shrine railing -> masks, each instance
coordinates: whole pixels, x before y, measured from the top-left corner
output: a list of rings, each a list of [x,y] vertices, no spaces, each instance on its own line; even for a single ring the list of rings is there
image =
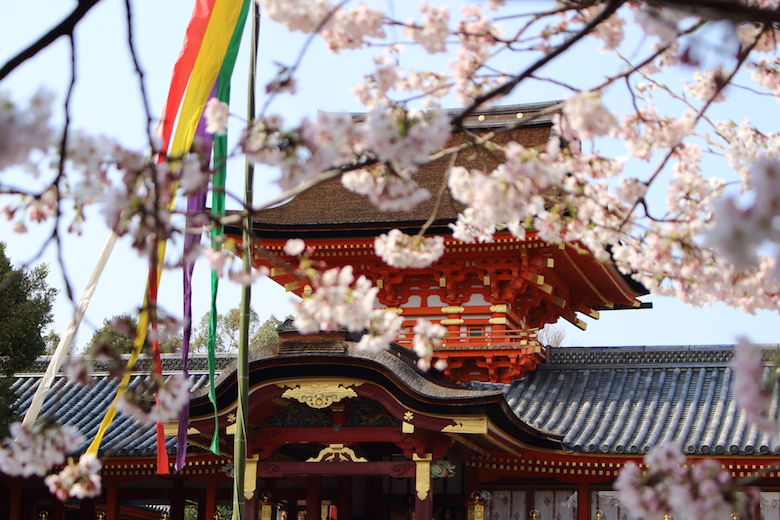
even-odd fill
[[[498,346],[510,346],[525,347],[540,346],[535,333],[524,330],[498,330],[494,331],[476,330],[464,330],[466,331],[449,332],[444,341],[442,347],[444,348],[461,347],[472,348]],[[411,347],[414,334],[411,332],[403,332],[397,337],[396,342],[404,346]]]

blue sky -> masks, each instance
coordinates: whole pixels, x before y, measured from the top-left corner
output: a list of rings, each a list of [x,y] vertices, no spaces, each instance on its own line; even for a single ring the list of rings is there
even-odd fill
[[[126,44],[124,1],[102,0],[77,29],[78,79],[73,103],[74,127],[114,136],[126,146],[145,149],[144,115]],[[696,310],[673,299],[651,296],[643,298],[656,306],[653,310],[603,312],[599,321],[584,318],[589,327],[585,333],[567,325],[566,344],[578,346],[727,344],[741,333],[761,343],[777,343],[778,314],[766,311],[754,316],[718,304]],[[377,49],[333,56],[316,40],[304,60],[300,78],[300,96],[281,98],[270,108],[292,122],[317,110],[359,111],[363,108],[352,98],[348,88],[361,79],[363,73],[371,69],[371,58]],[[161,113],[171,73],[192,8],[192,0],[167,0],[163,2],[134,2],[135,37],[154,115]],[[108,266],[75,347],[80,348],[104,318],[131,310],[141,302],[147,269],[126,241],[120,241]],[[26,2],[3,2],[0,6],[0,61],[4,62],[64,17],[76,2],[33,0]],[[69,52],[67,42],[63,39],[17,70],[0,85],[18,100],[25,100],[42,85],[62,95],[69,80]],[[65,271],[77,297],[81,294],[108,233],[97,209],[91,209],[83,236],[67,236],[63,248]],[[263,85],[273,74],[276,62],[292,64],[304,39],[299,35],[291,36],[271,21],[263,20],[261,31],[259,84]],[[610,66],[598,52],[598,43],[583,42],[575,55],[555,66],[551,71],[569,76],[574,84],[596,82]],[[16,264],[33,260],[51,225],[31,226],[28,235],[15,235],[4,221],[0,225],[0,240],[7,242],[9,255]],[[254,287],[252,304],[263,319],[273,312],[278,318],[291,312],[290,296],[272,282],[264,281]],[[164,274],[161,289],[161,304],[174,314],[181,314],[181,273],[175,270]],[[561,98],[567,91],[544,85],[535,85],[521,88],[507,103],[535,102]],[[196,320],[207,310],[209,289],[207,267],[201,263],[196,269],[195,304]],[[242,51],[234,81],[234,112],[241,113],[246,95],[245,76],[247,57]],[[273,172],[259,171],[254,200],[258,203],[276,193]],[[55,330],[60,333],[71,315],[72,305],[62,293],[56,306]],[[40,257],[52,266],[51,284],[62,289],[64,278],[51,247]],[[225,310],[238,304],[240,291],[223,283],[219,307]],[[436,61],[422,54],[413,54],[414,67],[443,70],[448,59]],[[243,176],[240,161],[235,161],[229,173],[229,188],[239,192]],[[768,120],[776,120],[777,104],[769,104]],[[504,63],[508,70],[519,70],[511,60]],[[413,13],[396,12],[397,18],[405,19]],[[386,4],[398,11],[408,8],[395,4]],[[738,107],[747,114],[758,107]],[[446,106],[457,106],[453,99]]]

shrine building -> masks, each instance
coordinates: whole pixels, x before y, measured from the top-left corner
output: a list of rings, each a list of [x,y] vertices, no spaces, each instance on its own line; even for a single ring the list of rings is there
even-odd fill
[[[653,446],[676,441],[691,458],[715,458],[737,479],[760,471],[761,500],[753,514],[767,520],[780,520],[780,477],[774,466],[780,447],[748,423],[732,396],[732,346],[575,348],[550,347],[539,342],[537,330],[562,318],[581,328],[604,312],[644,312],[646,290],[606,262],[598,262],[582,246],[549,244],[530,231],[524,240],[499,231],[492,243],[466,244],[453,240],[449,226],[463,207],[444,190],[438,200],[447,162],[440,159],[414,176],[434,196],[409,213],[379,212],[363,197],[347,192],[335,179],[255,216],[253,241],[283,261],[278,263],[255,246],[252,263],[269,268],[271,278],[302,298],[311,290],[282,264],[295,262],[282,251],[287,238],[303,238],[311,249],[311,260],[332,267],[351,265],[380,289],[377,304],[400,314],[405,329],[388,350],[373,353],[356,348],[361,335],[338,331],[301,335],[287,324],[279,329],[279,341],[250,351],[245,512],[250,520],[622,520],[628,516],[611,487],[625,463],[638,462]],[[170,518],[215,519],[232,503],[232,456],[237,394],[236,361],[229,355],[220,355],[215,382],[217,416],[207,394],[209,384],[204,355],[191,355],[188,367],[193,382],[186,468],[157,475],[154,426],[142,426],[119,415],[107,432],[99,454],[104,461],[102,497],[60,504],[38,478],[13,478],[0,474],[0,518],[35,520]],[[118,386],[98,364],[92,388],[77,387],[58,376],[41,414],[77,427],[91,440]],[[427,233],[445,235],[445,254],[428,268],[400,270],[386,266],[373,252],[374,237],[395,227],[412,235],[430,221]],[[443,324],[449,334],[433,356],[448,362],[445,371],[420,372],[411,345],[411,329],[419,317]],[[490,108],[467,118],[466,129],[481,136],[552,104],[530,104]],[[495,136],[494,143],[518,142],[527,147],[544,147],[551,134],[551,119],[545,116]],[[48,361],[45,357],[14,381],[20,412],[26,411]],[[501,162],[503,154],[465,148],[454,164],[489,170]],[[164,375],[182,371],[181,358],[164,355]],[[168,453],[174,453],[176,425],[166,425]],[[130,385],[138,385],[151,362],[144,359]],[[220,456],[209,451],[213,436],[218,435]],[[457,133],[447,146],[463,143],[466,136]],[[226,230],[234,241],[240,241],[239,229]]]

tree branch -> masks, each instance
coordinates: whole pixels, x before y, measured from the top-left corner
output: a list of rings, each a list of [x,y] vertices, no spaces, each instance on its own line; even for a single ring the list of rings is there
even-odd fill
[[[80,0],[77,6],[70,15],[31,45],[9,60],[0,70],[0,81],[4,78],[24,62],[33,57],[39,52],[47,47],[60,37],[66,35],[72,35],[74,29],[76,25],[86,14],[96,4],[101,0]]]
[[[625,0],[609,0],[602,11],[596,16],[580,31],[555,49],[509,81],[482,95],[475,99],[473,103],[452,120],[452,126],[456,128],[461,127],[465,119],[484,103],[498,96],[509,94],[520,82],[528,77],[554,59],[565,52],[610,16],[623,4]]]

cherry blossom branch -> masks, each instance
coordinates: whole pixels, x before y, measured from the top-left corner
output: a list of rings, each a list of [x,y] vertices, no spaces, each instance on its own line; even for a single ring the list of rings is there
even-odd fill
[[[729,20],[733,22],[745,22],[776,23],[780,22],[780,11],[756,6],[738,1],[708,0],[687,0],[683,1],[671,0],[654,0],[652,3],[660,7],[664,7],[688,13],[688,14],[713,20]]]
[[[24,62],[33,57],[39,52],[47,47],[61,36],[69,36],[72,38],[75,27],[84,17],[91,8],[97,4],[100,0],[80,0],[75,9],[61,22],[31,45],[6,62],[0,70],[0,81],[4,78]]]
[[[701,119],[706,111],[709,107],[731,81],[735,76],[747,59],[751,51],[759,42],[757,37],[752,44],[741,51],[738,57],[737,62],[728,76],[715,84],[715,88],[713,93],[701,108],[697,112],[693,120],[697,122]],[[671,147],[649,178],[642,183],[649,188],[652,183],[657,179],[663,169],[679,147],[680,143]],[[620,231],[628,221],[633,211],[637,208],[639,203],[644,197],[637,199],[627,213],[619,227]]]
[[[579,31],[565,42],[509,81],[478,97],[468,107],[452,120],[452,126],[460,130],[466,118],[486,102],[500,96],[509,94],[519,83],[544,66],[565,52],[610,16],[623,4],[626,0],[609,0],[599,14],[592,19]]]
[[[145,83],[145,76],[140,64],[137,54],[134,42],[134,38],[132,14],[132,10],[130,0],[125,0],[126,15],[127,37],[128,49],[132,59],[135,71],[138,77],[139,88],[144,108],[146,119],[146,133],[150,149],[155,150],[154,141],[152,131],[152,127],[153,119],[151,111],[149,99]]]

